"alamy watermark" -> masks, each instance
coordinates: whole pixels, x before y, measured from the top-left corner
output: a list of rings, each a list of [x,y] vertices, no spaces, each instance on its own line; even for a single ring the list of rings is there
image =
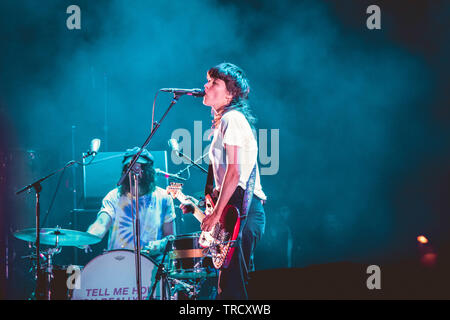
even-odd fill
[[[375,29],[380,30],[381,28],[381,10],[379,6],[375,5],[370,5],[366,10],[367,15],[368,14],[372,14],[367,18],[366,23],[366,25],[369,30],[373,30]]]
[[[67,288],[71,290],[76,289],[80,289],[81,287],[81,270],[79,266],[75,265],[71,265],[67,267],[66,273],[68,277],[66,281]]]
[[[66,13],[71,15],[66,19],[66,25],[69,30],[75,30],[73,29],[80,30],[81,28],[81,8],[77,5],[71,5],[66,8]],[[371,5],[366,9],[366,13],[371,15],[366,19],[366,25],[369,30],[375,30],[373,29],[381,30],[381,10],[379,6],[375,5]]]
[[[67,7],[66,12],[66,13],[71,15],[66,19],[66,25],[69,30],[77,29],[77,30],[81,29],[81,10],[79,6],[75,5],[71,5]]]
[[[370,275],[366,281],[366,285],[369,290],[380,289],[381,289],[381,270],[379,266],[375,265],[371,265],[367,267],[366,273]]]
[[[212,129],[209,128],[203,132],[202,121],[194,121],[194,126],[193,137],[190,130],[183,128],[178,128],[172,132],[171,139],[177,139],[181,152],[190,158],[197,161],[198,164],[209,164],[209,158],[207,154],[211,144],[211,137]],[[257,156],[260,166],[260,175],[277,175],[279,168],[279,129],[259,129],[258,132],[254,131],[253,133],[256,138],[258,151]],[[242,164],[249,163],[254,163],[254,153],[250,152],[248,153],[242,153],[238,162]],[[189,161],[172,153],[171,158],[172,162],[177,165],[184,163],[189,165]],[[225,155],[222,155],[218,162],[226,163]]]

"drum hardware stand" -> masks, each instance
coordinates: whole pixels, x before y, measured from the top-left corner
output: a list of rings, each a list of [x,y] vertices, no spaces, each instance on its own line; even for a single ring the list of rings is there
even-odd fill
[[[46,295],[47,300],[51,300],[52,296],[51,287],[52,279],[54,278],[53,273],[53,256],[61,252],[61,248],[55,247],[57,248],[51,248],[45,251],[45,254],[47,258],[47,280],[46,284],[47,288]]]
[[[15,193],[18,195],[33,188],[35,191],[35,213],[36,235],[36,269],[37,273],[36,274],[37,285],[35,291],[36,297],[38,296],[39,288],[38,288],[41,281],[39,273],[40,267],[40,196],[42,189],[41,183],[45,181],[49,178],[61,171],[66,169],[78,162],[74,160],[70,160],[64,167],[57,170],[40,179],[39,179],[32,183],[22,188]],[[82,159],[92,155],[92,152],[88,152]]]
[[[198,295],[198,286],[200,285],[193,285],[186,283],[188,282],[183,281],[173,278],[169,278],[169,280],[172,285],[175,284],[175,293],[183,290],[176,289],[177,284],[178,285],[183,287],[185,292],[188,294],[189,298],[193,298],[194,296],[194,300],[196,300]]]
[[[54,255],[59,254],[62,250],[62,248],[57,246],[53,248],[49,248],[41,252],[39,255],[43,260],[45,262],[40,264],[40,269],[37,268],[37,265],[31,268],[28,272],[35,272],[35,280],[40,281],[33,296],[38,300],[52,300],[52,293],[51,288],[53,278],[54,280],[53,269],[53,259]],[[30,254],[32,255],[24,256],[21,258],[28,258],[32,261],[36,259],[35,254]],[[41,272],[43,276],[46,272],[46,278],[38,278],[38,276]]]
[[[167,282],[168,276],[167,277],[168,272],[165,268],[164,265],[164,261],[168,251],[169,246],[169,242],[171,244],[174,239],[174,237],[172,236],[168,236],[168,240],[165,247],[162,260],[161,261],[158,266],[158,269],[155,276],[155,280],[153,284],[152,289],[148,297],[147,296],[147,300],[152,300],[157,285],[160,280],[162,279],[163,288],[164,288],[164,284],[168,283]],[[165,290],[163,289],[162,298],[162,300],[166,300],[165,294]]]

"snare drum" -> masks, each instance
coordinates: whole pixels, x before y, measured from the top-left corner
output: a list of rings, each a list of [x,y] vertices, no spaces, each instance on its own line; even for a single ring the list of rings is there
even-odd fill
[[[216,274],[213,265],[211,257],[205,256],[203,247],[202,249],[198,242],[200,233],[190,233],[192,234],[187,234],[175,236],[175,239],[169,243],[169,255],[170,277],[178,279],[194,279],[215,276]]]
[[[136,283],[135,255],[133,251],[129,250],[112,250],[91,260],[83,269],[81,273],[80,283],[80,287],[73,290],[72,300],[137,300],[138,297]],[[142,299],[147,299],[151,292],[155,277],[158,267],[156,263],[148,257],[141,255],[141,281]],[[168,297],[167,285],[162,285],[162,280],[160,280],[157,285],[155,290],[154,297],[159,300],[163,297]],[[165,290],[165,296],[163,296],[163,287]]]

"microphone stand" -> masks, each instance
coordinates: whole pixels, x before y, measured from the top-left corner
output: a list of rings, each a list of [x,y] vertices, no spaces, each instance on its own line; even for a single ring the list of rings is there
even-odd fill
[[[131,181],[131,175],[133,175],[134,185],[134,195],[136,211],[135,226],[135,235],[134,240],[136,254],[135,256],[136,278],[136,284],[138,292],[138,300],[142,300],[141,269],[141,257],[140,252],[141,254],[140,237],[140,229],[139,206],[139,177],[143,169],[134,167],[131,172],[130,170],[129,177]],[[130,183],[130,192],[132,189]]]
[[[34,188],[36,194],[35,211],[36,237],[35,248],[36,246],[36,282],[35,295],[36,299],[40,299],[40,291],[39,291],[41,283],[40,266],[40,196],[42,189],[41,183],[61,171],[74,165],[77,161],[71,159],[64,167],[59,169],[36,181],[16,191],[16,196],[32,188]],[[94,153],[88,152],[82,159],[84,159]],[[50,284],[48,284],[48,285],[50,289]]]
[[[196,160],[194,161],[193,161],[186,156],[182,153],[178,151],[174,150],[175,152],[180,154],[181,156],[186,158],[187,160],[191,162],[192,163],[185,168],[177,172],[176,175],[179,175],[190,168],[191,167],[195,165],[196,166],[200,168],[204,173],[209,173],[205,169],[197,164],[197,162],[204,158],[208,153],[206,153],[202,156]]]
[[[191,164],[187,167],[181,171],[180,171],[176,174],[178,175],[189,168],[194,165],[195,166],[197,167],[205,173],[208,173],[208,171],[206,170],[198,164],[196,162],[203,158],[207,155],[207,153],[200,158],[195,161],[194,161],[184,154],[178,150],[173,150],[179,155],[177,156],[182,157],[188,160]]]
[[[177,103],[179,98],[183,94],[175,93],[174,92],[174,96],[168,108],[163,115],[159,122],[156,122],[155,125],[144,143],[140,149],[133,157],[127,170],[125,171],[116,186],[121,186],[126,176],[130,175],[130,172],[139,158],[144,149],[149,143],[157,130],[173,106]],[[136,283],[138,291],[138,300],[141,300],[140,277],[141,273],[140,266],[140,260],[141,252],[135,247],[136,279]],[[140,232],[135,234],[135,238],[140,248]],[[136,212],[138,212],[138,202],[136,199]],[[138,228],[136,224],[135,230],[139,231],[139,226]],[[136,196],[138,200],[138,193],[137,191]]]

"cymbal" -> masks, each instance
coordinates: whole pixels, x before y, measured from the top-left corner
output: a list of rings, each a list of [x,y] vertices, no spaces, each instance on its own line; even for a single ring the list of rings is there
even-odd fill
[[[86,232],[84,232],[73,230],[54,228],[40,228],[40,244],[56,246],[81,246],[95,244],[101,241],[101,238],[90,234]],[[18,239],[30,242],[36,242],[36,228],[30,228],[15,232],[14,235]]]

